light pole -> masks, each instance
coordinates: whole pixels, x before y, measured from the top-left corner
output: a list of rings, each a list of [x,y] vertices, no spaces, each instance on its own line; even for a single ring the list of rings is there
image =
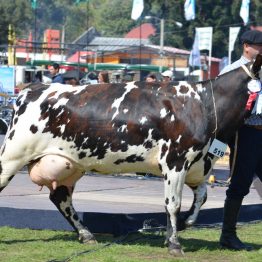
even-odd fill
[[[164,34],[165,20],[164,18],[160,18],[153,16],[145,16],[145,19],[151,19],[153,18],[160,21],[160,53],[159,51],[160,55],[161,62],[160,66],[159,71],[162,72],[163,63],[164,47]],[[183,25],[182,23],[177,21],[168,19],[168,21],[171,21],[179,27],[181,28]]]
[[[164,23],[165,21],[162,17],[160,20],[160,59],[161,61],[159,70],[161,74],[162,73],[163,61],[164,49],[163,51],[164,47]]]

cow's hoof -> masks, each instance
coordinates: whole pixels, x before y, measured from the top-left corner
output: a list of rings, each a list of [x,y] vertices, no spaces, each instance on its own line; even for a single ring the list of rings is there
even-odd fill
[[[195,219],[193,219],[189,217],[185,222],[186,227],[190,227],[195,223]]]
[[[169,254],[176,257],[180,257],[184,256],[184,252],[181,248],[179,249],[169,249]]]
[[[86,240],[88,239],[86,239],[80,240],[81,243],[90,245],[97,244],[97,243],[96,239],[92,239]]]
[[[79,236],[79,240],[81,243],[88,244],[97,244],[97,242],[95,238],[92,234],[87,232],[82,232],[84,233],[80,233]]]
[[[184,252],[179,244],[169,243],[169,245],[168,250],[170,255],[178,257],[180,256],[184,256]]]

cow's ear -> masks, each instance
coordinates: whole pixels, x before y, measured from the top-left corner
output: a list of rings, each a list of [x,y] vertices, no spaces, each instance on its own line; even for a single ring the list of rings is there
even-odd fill
[[[262,59],[262,55],[260,54],[259,53],[256,57],[255,62],[254,62],[252,67],[252,71],[255,76],[258,76],[260,69],[261,71]]]

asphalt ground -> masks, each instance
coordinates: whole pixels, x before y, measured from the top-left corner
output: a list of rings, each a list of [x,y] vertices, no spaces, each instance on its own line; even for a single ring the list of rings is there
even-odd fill
[[[128,174],[124,176],[114,175],[106,175],[86,174],[77,183],[73,197],[73,201],[75,208],[84,222],[93,232],[102,233],[125,233],[126,229],[123,224],[127,225],[134,224],[136,228],[141,227],[143,222],[148,219],[156,218],[163,223],[165,219],[164,200],[164,187],[163,180],[159,178],[138,176],[132,174]],[[38,186],[32,183],[25,168],[15,176],[7,187],[0,193],[0,226],[11,226],[19,228],[73,230],[67,222],[60,214],[49,199],[49,190],[45,187],[40,192]],[[228,166],[226,162],[219,161],[215,166],[211,174],[215,176],[216,182],[212,185],[208,184],[208,198],[201,211],[197,222],[200,224],[221,223],[222,219],[223,207],[227,185],[227,181],[229,174]],[[262,220],[262,201],[253,185],[250,192],[244,200],[240,216],[240,221]],[[182,206],[182,213],[189,209],[192,203],[193,197],[192,190],[185,186],[183,191]],[[0,142],[4,138],[0,136]]]

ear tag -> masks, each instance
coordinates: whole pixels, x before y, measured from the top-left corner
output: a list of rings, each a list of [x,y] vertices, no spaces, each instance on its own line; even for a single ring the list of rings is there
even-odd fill
[[[208,151],[210,153],[218,157],[219,157],[219,158],[224,156],[227,148],[227,144],[224,143],[216,139],[214,139]]]

